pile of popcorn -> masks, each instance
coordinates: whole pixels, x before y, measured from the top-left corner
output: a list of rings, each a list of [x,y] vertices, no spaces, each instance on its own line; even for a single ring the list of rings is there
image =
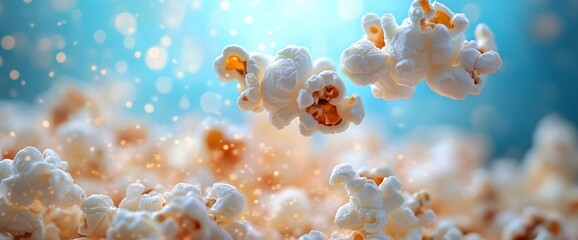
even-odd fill
[[[393,14],[386,14],[381,17],[373,13],[364,14],[362,27],[366,34],[364,38],[354,43],[342,52],[340,62],[342,71],[354,84],[363,86],[370,85],[374,97],[388,100],[407,99],[413,96],[415,86],[425,78],[428,86],[440,95],[455,99],[463,99],[470,94],[477,95],[482,91],[487,75],[497,72],[503,63],[497,51],[494,35],[487,25],[479,24],[475,30],[476,41],[466,41],[464,34],[470,23],[464,14],[456,13],[437,1],[432,3],[428,0],[413,0],[406,19],[399,26]],[[270,123],[279,129],[286,127],[294,118],[299,118],[301,135],[309,136],[317,132],[327,134],[344,132],[352,122],[357,125],[363,120],[365,114],[361,98],[355,94],[347,98],[343,79],[339,77],[334,66],[329,59],[323,58],[313,62],[306,47],[288,46],[272,56],[256,53],[249,53],[242,46],[230,45],[224,48],[221,55],[214,60],[213,69],[221,81],[228,82],[234,80],[238,82],[237,87],[240,93],[236,103],[242,110],[256,112],[267,111]]]
[[[350,127],[347,138],[337,135],[323,135],[314,140],[306,137],[316,132],[335,133],[343,131],[352,123],[359,124],[364,115],[361,99],[356,95],[347,98],[343,82],[328,59],[312,61],[306,48],[290,46],[272,57],[247,52],[239,46],[229,46],[214,64],[221,80],[239,80],[239,108],[256,112],[250,115],[246,126],[238,126],[219,120],[190,115],[178,116],[171,129],[126,113],[121,82],[104,80],[95,85],[56,84],[33,105],[8,101],[0,103],[0,178],[0,239],[378,239],[578,239],[578,137],[574,126],[556,115],[548,115],[538,124],[531,148],[521,162],[514,159],[488,159],[488,140],[482,135],[466,133],[450,127],[417,130],[408,136],[393,140],[385,138],[378,126]],[[366,15],[367,38],[354,44],[342,54],[342,72],[356,83],[371,86],[375,95],[389,100],[412,96],[414,86],[424,77],[435,92],[454,98],[462,98],[481,89],[484,75],[496,70],[500,64],[491,32],[482,24],[476,32],[478,43],[460,40],[468,21],[460,14],[454,14],[438,2],[413,1],[408,19],[398,26],[392,16]]]

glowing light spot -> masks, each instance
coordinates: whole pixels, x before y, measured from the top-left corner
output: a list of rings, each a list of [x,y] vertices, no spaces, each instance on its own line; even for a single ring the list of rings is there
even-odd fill
[[[167,51],[163,48],[159,46],[155,46],[148,49],[146,55],[146,63],[148,67],[152,70],[159,70],[165,67],[166,63],[168,59],[168,55]]]
[[[337,5],[337,15],[344,20],[349,21],[358,20],[361,14],[363,6],[363,4],[361,0],[338,0]]]
[[[265,50],[266,49],[266,45],[264,44],[259,44],[258,47],[260,50]]]
[[[58,53],[57,53],[56,57],[56,61],[59,63],[63,63],[65,62],[67,58],[66,54],[62,53],[64,52],[60,52]]]
[[[133,105],[131,101],[127,101],[125,104],[126,107],[128,108],[132,108]]]
[[[220,6],[220,8],[224,11],[228,11],[230,8],[230,3],[227,1],[221,1]]]
[[[48,128],[50,126],[50,122],[46,120],[44,120],[43,122],[42,120],[42,125],[44,128]]]
[[[156,89],[161,93],[166,94],[170,92],[171,92],[173,85],[173,80],[170,78],[165,76],[161,76],[163,77],[158,78],[156,82]]]
[[[16,42],[14,37],[9,35],[4,37],[3,37],[1,41],[1,46],[6,50],[10,50],[14,48]]]
[[[244,20],[246,24],[250,24],[249,25],[253,23],[253,21],[254,21],[252,16],[246,16]]]
[[[11,70],[9,74],[9,76],[12,80],[16,80],[20,77],[20,73],[17,70],[13,69],[15,70]]]
[[[213,29],[210,30],[209,33],[211,36],[217,36],[218,34],[218,30],[213,28]]]
[[[39,49],[43,51],[47,51],[51,49],[52,45],[52,41],[48,38],[47,37],[43,37],[39,40],[37,45]]]
[[[236,36],[237,34],[237,30],[235,29],[231,29],[229,32],[231,36]]]
[[[137,58],[140,58],[141,56],[141,52],[140,51],[136,51],[134,55],[136,59]]]
[[[118,14],[115,19],[115,26],[116,28],[122,35],[127,36],[131,36],[136,32],[137,26],[137,21],[136,17],[132,14],[127,12],[123,12],[123,13]]]
[[[221,107],[222,98],[221,95],[214,92],[205,92],[201,97],[200,101],[201,109],[206,112],[211,113],[215,113],[219,111]]]
[[[201,1],[199,0],[193,0],[191,6],[193,10],[197,10],[201,9],[202,5]]]
[[[153,113],[154,111],[154,107],[153,105],[149,103],[150,104],[145,104],[144,109],[146,113]]]
[[[536,39],[541,42],[550,42],[556,40],[560,35],[562,31],[562,23],[559,17],[554,13],[542,13],[534,18],[534,34]]]
[[[54,9],[60,12],[66,12],[72,9],[73,9],[76,4],[76,0],[50,0],[51,4]]]
[[[172,41],[170,37],[168,36],[163,36],[160,41],[160,44],[164,47],[169,47],[171,45]]]
[[[403,109],[400,107],[394,107],[391,111],[392,115],[396,117],[401,115],[403,113]]]
[[[107,35],[104,31],[100,30],[98,30],[93,34],[93,38],[95,42],[101,44],[105,42],[107,37]]]
[[[98,68],[94,65],[92,65],[90,69],[93,71],[96,71],[97,69]]]

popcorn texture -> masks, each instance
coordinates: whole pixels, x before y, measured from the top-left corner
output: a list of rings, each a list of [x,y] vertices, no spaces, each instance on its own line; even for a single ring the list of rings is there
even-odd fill
[[[2,180],[0,188],[0,192],[10,203],[21,206],[29,206],[36,200],[46,207],[56,207],[65,208],[81,202],[84,198],[84,190],[79,186],[74,183],[72,178],[69,173],[65,172],[67,162],[61,160],[59,156],[53,151],[49,149],[44,151],[44,156],[35,147],[26,147],[17,153],[12,168],[13,174],[9,177]]]

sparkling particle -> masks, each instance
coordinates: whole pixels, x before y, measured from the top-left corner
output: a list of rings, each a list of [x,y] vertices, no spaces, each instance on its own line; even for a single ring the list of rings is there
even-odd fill
[[[349,21],[358,20],[362,12],[363,4],[361,0],[338,0],[337,5],[337,12],[338,16],[344,20]]]
[[[93,38],[95,42],[101,44],[105,42],[107,37],[107,35],[104,31],[100,30],[98,30],[93,34]]]
[[[163,36],[160,41],[160,44],[164,47],[169,47],[171,45],[172,41],[170,37],[168,36]]]
[[[215,113],[219,111],[221,106],[221,102],[222,98],[221,95],[214,92],[205,92],[201,97],[200,101],[201,109],[206,112],[211,113]]]
[[[214,28],[210,30],[209,33],[211,36],[215,36],[218,35],[218,30]]]
[[[249,25],[253,23],[253,17],[251,16],[246,16],[244,20],[246,24],[250,24]]]
[[[50,50],[52,46],[52,42],[49,38],[45,37],[43,37],[39,39],[38,44],[38,49],[43,50],[41,51],[46,51]]]
[[[12,36],[8,35],[8,36],[3,37],[1,41],[1,46],[6,50],[10,50],[14,48],[15,44],[15,38]]]
[[[42,125],[44,128],[48,128],[50,126],[50,122],[48,120],[44,120],[43,122],[42,120]]]
[[[547,42],[551,42],[557,39],[561,33],[563,28],[562,23],[560,19],[556,14],[552,13],[542,13],[535,17],[534,20],[533,27],[535,36],[538,41],[546,43]]]
[[[20,73],[17,70],[13,69],[15,70],[11,70],[9,74],[9,76],[12,80],[16,80],[20,77]]]
[[[230,9],[230,3],[227,1],[221,1],[220,6],[220,8],[224,11],[226,11]]]
[[[163,77],[158,78],[156,82],[156,89],[161,93],[166,94],[170,92],[171,92],[173,85],[173,80],[170,78],[165,76],[161,76]]]
[[[127,36],[131,36],[136,32],[137,26],[137,21],[136,17],[132,14],[127,12],[123,12],[123,13],[118,14],[115,19],[115,26],[116,28],[122,35]]]
[[[146,113],[150,113],[154,112],[154,107],[153,105],[149,103],[150,104],[146,104],[144,107],[144,109]]]
[[[62,53],[64,52],[59,52],[56,56],[56,61],[59,63],[63,63],[65,62],[67,58],[66,54]]]
[[[231,36],[236,36],[237,34],[237,30],[235,29],[231,29],[229,32]]]
[[[140,58],[141,56],[141,52],[140,51],[136,51],[134,55],[136,58]]]
[[[156,46],[148,49],[146,55],[146,63],[148,67],[152,70],[158,70],[162,69],[166,65],[168,58],[168,54],[164,47]]]
[[[403,109],[400,107],[394,107],[391,111],[392,115],[396,117],[401,115],[403,113]]]

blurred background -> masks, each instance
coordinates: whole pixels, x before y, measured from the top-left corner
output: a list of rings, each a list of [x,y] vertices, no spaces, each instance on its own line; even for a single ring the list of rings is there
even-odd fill
[[[169,126],[174,116],[197,112],[198,116],[224,119],[242,126],[251,113],[241,112],[235,104],[238,93],[234,85],[219,82],[212,70],[212,62],[226,44],[240,44],[250,51],[272,54],[290,44],[307,46],[314,58],[328,56],[338,65],[340,52],[363,36],[360,17],[366,12],[393,13],[400,23],[406,16],[411,0],[284,0],[280,1],[240,0],[164,0],[148,1],[126,0],[0,0],[0,101],[22,101],[35,104],[40,94],[59,82],[68,81],[87,83],[118,82],[123,84],[123,106],[127,111]],[[418,86],[413,99],[390,102],[373,98],[368,87],[358,87],[347,81],[348,94],[356,93],[362,96],[368,114],[361,128],[378,126],[391,137],[402,136],[417,128],[444,125],[456,126],[468,131],[486,134],[493,144],[492,156],[521,158],[531,144],[533,131],[538,120],[549,113],[556,113],[576,124],[578,120],[578,35],[573,31],[578,23],[578,0],[559,1],[549,0],[482,0],[448,0],[442,2],[456,12],[463,12],[470,19],[471,27],[466,33],[468,39],[473,39],[473,31],[477,23],[485,22],[493,29],[504,64],[501,70],[489,78],[483,93],[460,102],[439,96],[422,83]]]

